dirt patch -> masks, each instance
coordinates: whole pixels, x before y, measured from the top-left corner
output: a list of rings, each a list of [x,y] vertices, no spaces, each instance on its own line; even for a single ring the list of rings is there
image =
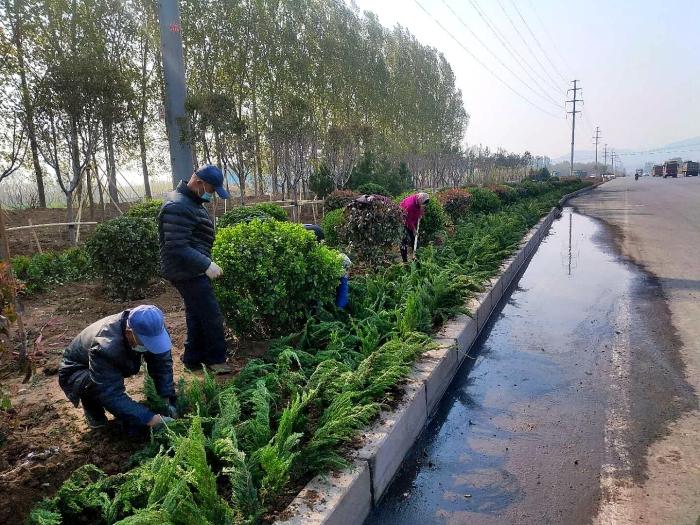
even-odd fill
[[[84,327],[101,318],[139,304],[155,304],[164,311],[174,347],[174,371],[176,379],[181,376],[192,377],[184,369],[180,360],[186,333],[184,309],[181,298],[175,289],[164,281],[157,281],[148,291],[147,298],[139,301],[120,302],[109,299],[98,283],[86,282],[66,285],[49,292],[24,300],[24,318],[36,373],[28,383],[23,384],[14,359],[8,351],[0,356],[0,382],[12,400],[12,410],[0,413],[0,502],[0,524],[22,523],[34,503],[46,496],[51,495],[76,467],[92,462],[109,474],[125,470],[129,456],[142,447],[144,442],[131,440],[120,432],[115,423],[102,430],[90,431],[86,426],[81,409],[73,407],[59,387],[56,374],[64,348]],[[230,361],[235,371],[239,371],[250,358],[262,356],[269,346],[263,342],[242,345],[233,337],[229,337]],[[140,374],[126,381],[127,391],[137,399],[142,399],[143,378]],[[31,345],[41,335],[41,344]]]
[[[62,250],[70,247],[68,226],[63,226],[35,228],[36,238],[30,229],[10,231],[8,236],[12,255],[31,255],[39,252],[37,241],[43,251],[54,250]],[[66,222],[66,208],[37,208],[20,210],[4,210],[6,215],[6,224],[7,228],[27,226],[30,222],[35,225]],[[131,207],[133,203],[119,203],[119,210],[112,205],[107,205],[104,210],[96,205],[92,214],[87,208],[83,210],[82,221],[99,223],[119,216]],[[320,222],[323,214],[323,205],[316,205],[315,214],[312,206],[303,206],[299,222],[306,223]],[[95,225],[81,225],[79,240],[79,245],[84,242],[94,233]],[[264,202],[269,202],[269,195],[259,197],[248,197],[245,203],[250,204]],[[222,201],[217,201],[216,216],[220,217],[224,212]],[[239,205],[239,198],[233,198],[226,207],[231,210],[231,203],[235,206]],[[289,215],[292,208],[285,208]]]

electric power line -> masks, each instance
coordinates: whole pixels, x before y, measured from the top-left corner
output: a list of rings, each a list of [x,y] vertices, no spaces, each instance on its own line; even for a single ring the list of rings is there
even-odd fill
[[[565,73],[570,72],[574,72],[570,65],[566,59],[562,54],[559,49],[559,47],[552,37],[550,32],[543,22],[537,11],[535,5],[532,0],[528,0],[534,14],[543,32],[546,36],[556,53],[561,60],[566,69]],[[562,77],[562,81],[563,79],[566,83],[566,77]]]
[[[562,89],[557,85],[557,83],[549,73],[546,67],[541,63],[539,59],[534,52],[508,13],[500,0],[496,0],[499,6],[523,43],[529,52],[543,71],[547,77],[552,83],[551,85],[554,89],[558,90]]]
[[[565,83],[567,81],[559,71],[540,42],[536,35],[532,30],[514,1],[510,0],[510,4],[511,3],[525,26],[540,49],[547,60],[554,70]]]
[[[462,19],[445,0],[441,0],[442,2],[447,8],[477,41],[513,76],[533,93],[554,105],[560,109],[563,107],[544,91],[542,91],[543,95],[536,91],[527,83],[523,80],[494,52],[486,45],[483,41]]]
[[[558,119],[560,117],[541,107],[517,91],[499,76],[482,61],[438,21],[418,0],[413,0],[423,12],[424,12],[449,36],[463,49],[479,64],[495,78],[516,95],[537,109],[548,115]]]
[[[480,7],[476,0],[468,0],[477,13],[500,43],[513,59],[528,76],[533,81],[541,88],[538,81],[534,77],[542,78],[529,63],[512,45],[490,19],[486,13]],[[563,93],[561,89],[554,88],[558,95]],[[547,83],[549,89],[550,87]]]

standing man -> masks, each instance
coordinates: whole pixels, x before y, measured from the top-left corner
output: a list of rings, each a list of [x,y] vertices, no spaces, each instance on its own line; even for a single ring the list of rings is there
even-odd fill
[[[425,206],[429,199],[429,195],[423,192],[411,195],[405,198],[400,202],[400,206],[404,212],[404,223],[405,229],[404,236],[401,243],[400,250],[403,262],[407,262],[408,248],[414,246],[415,238],[418,224],[425,211]]]
[[[223,174],[217,166],[207,165],[195,172],[188,182],[181,181],[165,202],[158,216],[161,265],[161,272],[176,288],[184,299],[187,329],[187,335],[182,361],[189,370],[199,370],[203,364],[214,373],[229,373],[232,369],[226,364],[227,350],[223,325],[223,317],[215,297],[211,280],[218,278],[223,271],[211,258],[211,251],[214,239],[214,225],[204,205],[212,199],[214,192],[225,199],[230,195],[223,186]]]
[[[143,305],[103,318],[84,329],[65,350],[58,374],[59,384],[68,398],[76,407],[81,403],[89,426],[94,429],[104,427],[107,423],[105,409],[121,421],[129,431],[147,427],[156,428],[176,417],[176,401],[173,375],[170,337],[164,325],[164,315],[156,306]],[[126,394],[124,379],[139,373],[142,361],[146,362],[148,373],[152,377],[158,394],[168,401],[168,417],[155,414],[143,405],[135,401]]]

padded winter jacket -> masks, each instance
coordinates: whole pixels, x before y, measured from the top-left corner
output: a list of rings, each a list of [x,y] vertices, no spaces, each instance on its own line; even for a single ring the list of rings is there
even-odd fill
[[[415,234],[419,219],[423,216],[424,210],[422,209],[418,200],[418,194],[414,194],[407,197],[400,202],[400,206],[403,210],[405,214],[404,221],[406,228]]]
[[[207,211],[202,204],[206,202],[190,190],[185,182],[181,181],[175,191],[171,193],[161,209],[158,216],[161,268],[162,276],[171,281],[181,281],[191,279],[204,274],[211,262],[211,250],[214,239],[214,225]]]
[[[132,399],[126,394],[124,379],[138,373],[141,367],[142,361],[146,362],[148,373],[152,377],[158,394],[165,398],[174,398],[175,392],[173,377],[173,365],[171,352],[156,355],[149,352],[142,353],[136,352],[128,346],[125,334],[126,324],[129,312],[129,310],[103,318],[84,329],[70,344],[64,352],[63,359],[59,368],[59,383],[69,400],[77,407],[81,396],[89,386],[94,386],[91,390],[97,396],[97,400],[114,416],[132,425],[146,425],[154,415],[149,409]]]

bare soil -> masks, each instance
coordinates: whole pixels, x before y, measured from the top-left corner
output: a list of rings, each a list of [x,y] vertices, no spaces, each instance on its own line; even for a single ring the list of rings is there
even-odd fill
[[[38,244],[43,251],[64,249],[70,247],[68,226],[55,226],[41,228],[18,230],[8,232],[11,255],[31,255],[39,252]],[[30,221],[34,225],[66,222],[66,208],[36,208],[19,210],[4,210],[6,217],[6,226],[9,228],[29,225]],[[114,205],[107,205],[104,211],[97,205],[92,215],[87,208],[83,210],[81,221],[86,222],[102,222],[116,217],[127,211],[133,204],[120,202],[118,210]],[[305,223],[321,222],[323,208],[317,205],[316,216],[310,206],[304,206],[300,220]],[[81,225],[79,236],[79,245],[88,239],[94,231],[96,225]],[[251,204],[269,201],[269,195],[259,197],[250,197],[246,198],[246,204]],[[216,216],[220,217],[224,212],[222,201],[217,201],[216,208]],[[228,210],[232,206],[238,206],[240,202],[238,197],[234,196],[228,206]]]
[[[191,377],[180,362],[186,331],[183,303],[176,290],[165,281],[157,281],[148,292],[147,299],[123,303],[109,299],[99,284],[90,282],[72,283],[24,300],[24,317],[35,374],[27,383],[23,383],[24,375],[19,372],[15,356],[10,351],[0,355],[0,383],[12,402],[12,408],[5,412],[0,411],[0,502],[0,524],[22,523],[34,504],[42,498],[51,495],[76,468],[92,462],[109,474],[124,470],[131,455],[143,446],[144,442],[129,439],[118,431],[118,425],[111,423],[107,428],[94,431],[88,429],[80,408],[73,407],[59,387],[56,373],[65,347],[84,327],[103,317],[139,304],[155,304],[165,312],[167,327],[173,339],[175,377]],[[260,342],[242,345],[233,336],[229,340],[229,361],[237,372],[250,357],[258,357],[266,351],[267,345]],[[143,376],[139,375],[127,380],[127,391],[136,399],[142,399]],[[19,341],[15,339],[11,343],[16,350]]]

